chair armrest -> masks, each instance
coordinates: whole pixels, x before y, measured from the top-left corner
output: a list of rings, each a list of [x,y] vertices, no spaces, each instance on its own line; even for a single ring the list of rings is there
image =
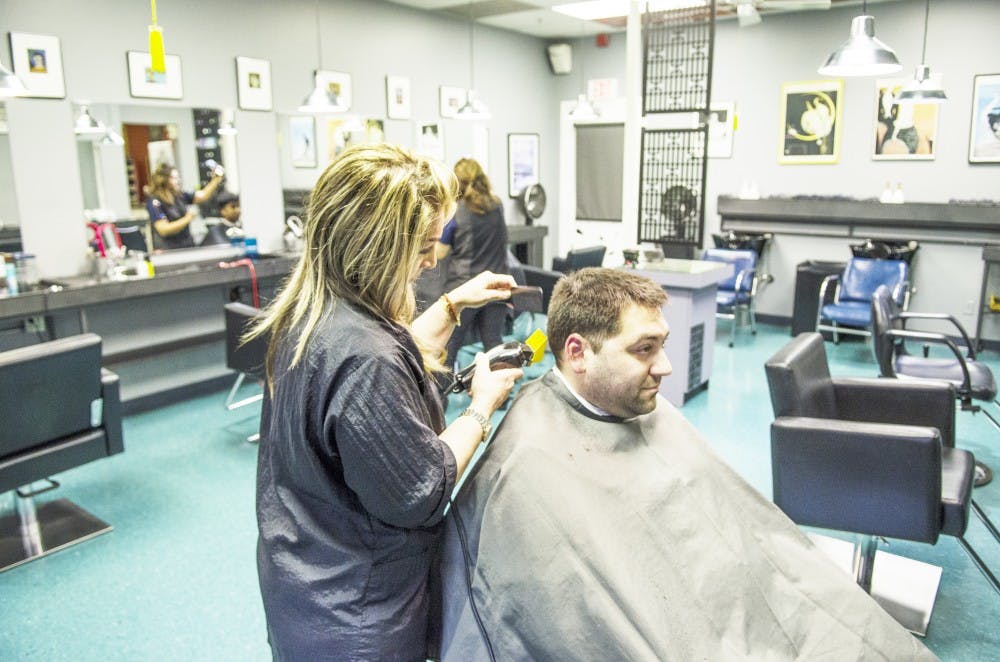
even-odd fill
[[[941,524],[941,442],[938,430],[930,427],[844,421],[799,417],[780,417],[773,422],[771,428],[772,471],[774,502],[797,524],[933,543],[937,540]]]
[[[108,456],[124,451],[122,424],[122,409],[120,395],[120,385],[118,375],[102,367],[101,375],[103,406],[103,424],[107,440]]]
[[[949,338],[943,334],[930,332],[916,331],[912,331],[901,329],[891,329],[885,334],[890,337],[895,338],[919,340],[946,345],[952,351],[958,362],[963,375],[963,383],[960,391],[967,394],[971,392],[971,379],[965,357],[954,342]]]
[[[821,311],[826,299],[826,291],[830,283],[839,283],[840,278],[839,274],[826,275],[821,283],[818,296],[819,306],[819,310]]]
[[[838,419],[876,423],[905,424],[938,428],[944,446],[955,447],[956,393],[952,384],[942,381],[913,381],[889,379],[833,378]]]
[[[755,279],[756,269],[743,269],[737,273],[734,283],[734,291],[739,292],[743,291],[743,281],[748,277]],[[752,292],[755,284],[753,280],[751,280],[751,286],[748,290]]]
[[[930,313],[908,312],[901,312],[896,316],[903,321],[903,326],[905,331],[905,320],[912,319],[922,319],[929,320],[946,321],[951,323],[961,336],[967,349],[967,357],[971,359],[975,360],[975,355],[970,338],[964,327],[956,317],[950,314],[942,313]]]

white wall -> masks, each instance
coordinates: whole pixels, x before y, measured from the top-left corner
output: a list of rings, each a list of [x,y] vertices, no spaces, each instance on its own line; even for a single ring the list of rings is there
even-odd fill
[[[234,57],[238,55],[268,59],[271,64],[274,112],[241,111],[237,118],[243,221],[260,236],[264,248],[279,248],[282,216],[277,114],[293,112],[311,88],[313,70],[317,68],[316,39],[316,5],[312,0],[174,1],[158,5],[158,20],[164,31],[167,52],[182,57],[184,96],[180,102],[130,98],[125,51],[147,49],[148,3],[101,0],[74,2],[67,0],[16,0],[0,3],[0,24],[4,30],[52,35],[60,37],[67,93],[66,100],[18,99],[10,101],[12,146],[18,122],[51,121],[54,106],[66,106],[64,115],[71,116],[71,101],[87,100],[96,104],[135,104],[144,106],[233,108],[237,103]],[[437,121],[444,126],[447,159],[473,154],[473,127],[461,121],[438,118],[438,86],[469,86],[468,25],[465,21],[375,0],[321,0],[322,68],[352,74],[353,112],[362,117],[385,118],[385,75],[407,76],[411,81],[413,120],[386,120],[387,136],[412,145],[415,123]],[[554,190],[557,182],[558,100],[541,39],[476,25],[475,82],[480,97],[490,105],[494,118],[485,123],[489,137],[489,162],[485,165],[499,193],[506,194],[506,135],[510,132],[538,133],[541,137],[541,181]],[[16,190],[70,191],[82,200],[75,146],[70,150],[56,150],[45,158],[63,158],[62,151],[71,151],[73,165],[53,163],[52,175],[43,179],[21,177],[16,163]],[[17,195],[22,224],[41,223],[47,227],[81,225],[82,206],[62,205],[57,214],[41,197]],[[45,277],[71,274],[51,261],[39,264]],[[51,131],[47,139],[73,141],[69,123],[66,130]],[[508,223],[524,222],[508,200]],[[551,195],[548,215],[555,219],[558,205]],[[25,248],[39,252],[49,249],[49,243]],[[45,132],[40,128],[27,128],[26,136]]]
[[[706,238],[720,227],[715,205],[719,194],[737,195],[744,180],[756,179],[761,195],[842,195],[857,198],[877,198],[886,181],[901,182],[908,202],[946,202],[952,199],[1000,199],[1000,165],[972,165],[967,162],[973,76],[1000,71],[1000,40],[996,39],[1000,18],[1000,3],[993,0],[934,0],[931,8],[926,61],[935,73],[941,73],[949,99],[940,110],[934,161],[877,161],[871,160],[876,98],[874,78],[846,79],[839,164],[833,165],[778,165],[779,110],[781,83],[822,79],[815,71],[829,53],[848,37],[851,18],[860,12],[859,6],[821,11],[766,15],[760,25],[740,29],[734,20],[718,23],[712,89],[713,101],[735,101],[739,118],[732,158],[709,160],[706,205]],[[975,318],[969,302],[977,300],[982,270],[980,243],[971,242],[967,247],[925,243],[916,263],[914,310],[951,311],[972,327]],[[807,258],[841,260],[849,257],[848,240],[781,236],[771,251],[771,269],[778,279],[761,296],[759,312],[790,317],[795,265]],[[868,11],[875,16],[876,35],[896,50],[905,68],[898,76],[909,77],[919,62],[924,21],[924,3],[917,0],[871,4]],[[597,49],[590,38],[576,43],[575,56],[582,59],[588,78],[615,77],[623,90],[625,82],[625,35],[612,35],[610,47]],[[578,79],[560,79],[560,98],[572,98],[579,86]]]

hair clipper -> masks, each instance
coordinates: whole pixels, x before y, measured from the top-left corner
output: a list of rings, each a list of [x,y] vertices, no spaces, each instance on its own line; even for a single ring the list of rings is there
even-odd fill
[[[540,330],[536,330],[525,342],[511,341],[496,346],[490,349],[485,355],[491,370],[510,368],[521,368],[540,361],[544,352],[546,337]],[[475,371],[476,365],[474,361],[456,373],[454,380],[446,390],[446,393],[457,393],[469,390]]]

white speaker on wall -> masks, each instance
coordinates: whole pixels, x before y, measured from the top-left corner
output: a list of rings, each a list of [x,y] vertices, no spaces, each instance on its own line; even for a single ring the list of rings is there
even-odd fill
[[[557,75],[566,75],[572,72],[572,46],[566,42],[547,45],[547,53],[548,59],[552,72]]]

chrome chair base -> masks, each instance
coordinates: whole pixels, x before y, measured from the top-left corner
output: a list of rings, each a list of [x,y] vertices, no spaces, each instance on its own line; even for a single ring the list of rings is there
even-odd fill
[[[868,559],[877,568],[877,572],[861,571],[871,577],[871,595],[893,618],[909,631],[919,636],[925,636],[933,610],[942,571],[939,567],[879,550],[875,551],[872,545],[865,546],[861,543],[864,552],[874,552],[873,558]],[[849,542],[809,532],[808,536],[837,567],[850,576],[857,577],[857,571],[854,567],[855,546]]]
[[[0,518],[0,572],[7,570],[32,560],[55,552],[112,530],[112,526],[66,499],[60,499],[36,505],[31,497],[15,496],[17,512]]]

